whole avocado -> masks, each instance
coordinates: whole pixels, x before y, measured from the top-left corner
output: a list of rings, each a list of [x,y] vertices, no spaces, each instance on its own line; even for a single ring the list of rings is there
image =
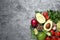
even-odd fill
[[[40,40],[45,40],[46,34],[43,32],[39,32],[37,36],[37,39]]]

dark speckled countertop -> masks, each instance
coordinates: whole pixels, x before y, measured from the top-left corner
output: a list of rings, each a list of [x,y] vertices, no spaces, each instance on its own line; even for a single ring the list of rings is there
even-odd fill
[[[35,10],[43,11],[51,9],[54,10],[60,10],[60,0],[0,0],[0,40],[32,40],[31,37],[29,26],[30,26],[30,20],[34,17],[35,13]]]

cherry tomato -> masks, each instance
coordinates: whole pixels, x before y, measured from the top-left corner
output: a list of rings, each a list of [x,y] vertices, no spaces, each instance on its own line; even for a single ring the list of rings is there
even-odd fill
[[[51,40],[59,40],[54,36],[53,37],[52,35]]]
[[[60,37],[58,37],[58,40],[60,40]]]
[[[49,19],[48,12],[44,12],[42,13],[46,20],[48,20]]]
[[[44,17],[45,16],[48,16],[48,12],[44,11],[46,12],[43,12]]]
[[[54,35],[55,37],[55,31],[54,30],[50,30],[50,31],[53,37]]]
[[[46,20],[50,19],[49,18],[49,16],[46,16]]]
[[[59,37],[60,37],[60,32],[56,32],[55,35]]]
[[[48,35],[45,40],[51,40],[51,39]]]
[[[31,24],[35,29],[37,27],[38,23],[39,22],[35,19],[33,19],[31,20]]]

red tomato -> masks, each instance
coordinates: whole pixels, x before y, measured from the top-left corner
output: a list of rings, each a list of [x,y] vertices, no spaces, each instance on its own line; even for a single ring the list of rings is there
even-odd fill
[[[60,32],[56,32],[55,35],[59,37],[60,37]]]
[[[43,12],[44,17],[45,16],[48,16],[48,12],[44,11],[46,12]]]
[[[54,36],[53,37],[52,35],[51,40],[59,40]]]
[[[47,36],[45,40],[51,40],[51,38]]]
[[[46,20],[50,19],[49,18],[49,16],[46,16]]]
[[[35,29],[37,27],[38,23],[39,22],[35,19],[33,19],[31,20],[31,24]]]
[[[54,30],[50,30],[50,31],[53,37],[54,35],[55,37],[55,31]]]
[[[47,21],[49,19],[48,12],[44,12],[42,13],[43,15],[46,19]]]
[[[59,40],[60,40],[59,36],[58,39]]]

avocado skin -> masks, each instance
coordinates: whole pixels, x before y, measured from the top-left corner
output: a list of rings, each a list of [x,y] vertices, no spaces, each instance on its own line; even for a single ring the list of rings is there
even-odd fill
[[[43,32],[39,32],[37,36],[37,40],[45,40],[46,34]]]

